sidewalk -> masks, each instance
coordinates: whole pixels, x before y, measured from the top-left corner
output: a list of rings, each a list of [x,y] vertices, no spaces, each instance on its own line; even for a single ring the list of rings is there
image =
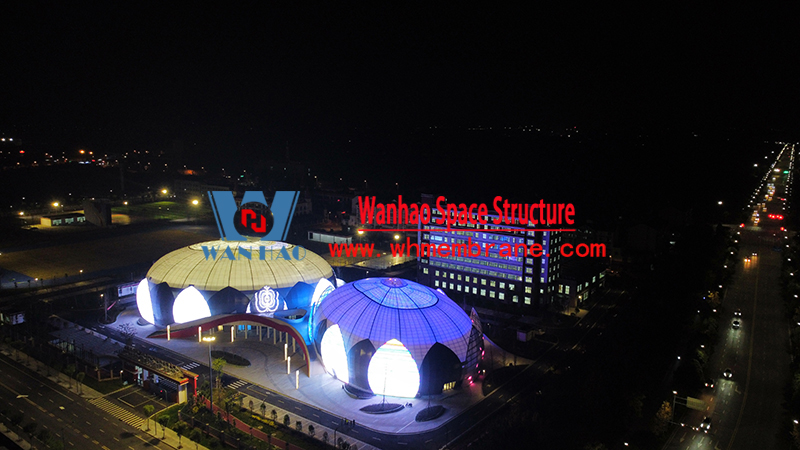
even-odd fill
[[[161,428],[161,425],[156,423],[153,419],[148,419],[150,426],[149,432],[147,423],[142,425],[141,430],[149,435],[158,439],[163,443],[177,449],[185,448],[191,450],[208,450],[207,447],[202,446],[184,436],[179,439],[176,432],[174,430],[167,428],[164,433]],[[161,436],[165,436],[164,440]]]
[[[10,430],[5,424],[0,423],[0,432],[13,441],[18,445],[24,450],[30,450],[32,446],[28,441],[18,436],[15,432]]]
[[[45,364],[31,357],[22,351],[18,351],[19,358],[15,360],[15,350],[4,346],[0,353],[34,371],[51,381],[80,396],[85,399],[90,400],[104,396],[101,393],[83,384],[78,389],[78,382],[65,374],[50,368],[48,377],[48,369]]]
[[[65,374],[58,372],[51,368],[50,370],[50,376],[47,376],[47,367],[42,363],[20,351],[18,363],[27,367],[42,376],[75,394],[87,400],[92,400],[105,396],[99,392],[70,378]],[[32,446],[29,442],[19,437],[15,432],[8,429],[4,424],[0,423],[0,431],[21,446],[23,450],[30,450]],[[179,444],[179,440],[176,433],[170,429],[166,429],[166,438],[162,442],[176,449],[181,448]],[[184,448],[193,448],[196,450],[208,450],[206,447],[200,446],[184,436],[181,441]],[[161,433],[155,435],[155,428],[159,426],[150,418],[151,429],[148,433],[146,422],[140,430],[160,439]],[[0,353],[16,361],[14,357],[15,351],[4,346],[0,351]]]
[[[341,433],[333,428],[328,427],[298,415],[296,411],[289,411],[265,402],[268,405],[267,410],[267,418],[273,409],[277,412],[278,422],[282,421],[283,416],[288,414],[291,420],[292,426],[296,423],[298,417],[301,417],[304,429],[307,430],[309,425],[313,425],[315,429],[315,433],[314,437],[321,442],[323,434],[327,432],[329,439],[329,444],[334,442],[334,435],[337,438],[342,437],[352,445],[357,444],[359,450],[381,450],[379,448],[356,439],[349,435]],[[253,414],[260,416],[260,404],[265,400],[245,394],[242,403],[246,408],[251,400],[254,405]]]

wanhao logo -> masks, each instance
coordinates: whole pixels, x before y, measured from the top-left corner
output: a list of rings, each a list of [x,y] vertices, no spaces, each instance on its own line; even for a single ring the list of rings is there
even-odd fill
[[[243,241],[248,240],[241,233],[257,236],[264,240],[285,241],[300,191],[277,191],[270,207],[261,191],[246,191],[242,199],[241,208],[237,205],[232,192],[228,191],[209,191],[208,194],[220,234],[221,239],[231,241]],[[245,208],[249,204],[261,204],[272,213],[269,217],[251,208]]]

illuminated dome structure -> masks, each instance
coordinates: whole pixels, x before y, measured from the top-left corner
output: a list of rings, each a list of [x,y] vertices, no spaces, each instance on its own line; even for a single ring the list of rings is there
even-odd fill
[[[338,379],[364,391],[398,397],[438,394],[444,390],[458,386],[466,376],[476,370],[483,346],[482,335],[473,325],[469,316],[443,293],[412,281],[396,278],[369,278],[346,284],[333,291],[322,300],[311,320],[317,345],[326,371]]]
[[[245,242],[209,241],[182,248],[169,253],[155,262],[137,288],[137,305],[142,319],[161,327],[175,323],[181,324],[224,314],[251,313],[278,317],[284,311],[294,317],[311,315],[322,298],[333,290],[337,281],[329,264],[320,256],[301,247],[274,241],[249,241]]]

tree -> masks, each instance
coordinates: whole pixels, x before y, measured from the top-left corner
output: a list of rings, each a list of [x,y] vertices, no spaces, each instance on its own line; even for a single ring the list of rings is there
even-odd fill
[[[653,424],[653,433],[658,436],[662,436],[666,432],[672,416],[672,409],[668,401],[664,401],[659,409],[656,414]]]
[[[129,323],[125,323],[118,326],[119,331],[122,335],[125,341],[126,346],[130,346],[133,342],[133,338],[136,336],[136,332],[135,327]]]
[[[303,432],[303,426],[301,421],[296,421],[296,427],[297,431]]]
[[[155,409],[153,405],[149,404],[143,407],[143,411],[144,411],[147,417],[147,431],[149,431],[149,419],[152,415]]]
[[[628,411],[629,417],[636,418],[641,418],[644,405],[645,396],[642,394],[637,394],[630,398],[628,402],[629,413]]]
[[[607,450],[607,447],[603,444],[599,442],[596,441],[591,443],[584,446],[584,450]]]
[[[159,416],[157,420],[160,425],[161,423],[162,429],[162,440],[165,439],[165,429],[169,421],[169,417],[165,415],[161,415],[163,416]]]
[[[315,429],[313,425],[309,425],[308,428],[308,432],[309,436],[313,438],[315,435]]]
[[[250,399],[248,404],[251,415],[253,413],[254,405],[254,403],[252,399]]]
[[[174,429],[179,439],[179,444],[178,448],[182,447],[181,441],[182,439],[182,435],[185,434],[185,433],[188,428],[188,424],[184,422],[181,421],[176,424]]]
[[[33,437],[35,432],[37,428],[37,423],[35,422],[30,422],[23,427],[23,431],[29,435],[29,436]]]
[[[221,358],[217,358],[213,360],[212,365],[213,370],[217,372],[217,378],[216,376],[217,386],[218,391],[221,387],[221,381],[224,367],[226,363],[225,359]]]
[[[266,405],[263,401],[260,406],[260,410],[261,410],[262,417],[266,417]]]
[[[76,376],[77,385],[79,390],[79,393],[82,393],[82,383],[85,377],[85,372],[79,372]]]
[[[274,408],[271,412],[271,417],[273,421],[277,421],[278,415],[277,411]]]
[[[64,370],[65,374],[66,373],[70,380],[70,388],[71,386],[71,382],[72,376],[75,372],[76,368],[74,364],[68,364]]]
[[[797,423],[795,423],[791,432],[792,440],[792,441],[796,447],[800,448],[800,430]]]
[[[289,427],[291,424],[290,416],[287,414],[286,413],[283,419],[283,422],[285,426]]]

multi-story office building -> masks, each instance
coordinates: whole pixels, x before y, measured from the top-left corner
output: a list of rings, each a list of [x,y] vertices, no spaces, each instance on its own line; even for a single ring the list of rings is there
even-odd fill
[[[529,308],[549,306],[555,295],[562,262],[558,250],[562,240],[561,232],[539,231],[533,224],[521,225],[518,220],[514,225],[494,225],[490,219],[485,225],[479,223],[454,226],[448,231],[445,225],[436,225],[434,220],[439,218],[436,208],[432,208],[433,218],[429,224],[422,225],[418,234],[419,251],[418,262],[418,282],[433,288],[439,288],[456,301],[478,298],[483,298],[491,304],[506,304]],[[479,255],[462,252],[424,252],[433,245],[448,244],[468,244],[469,242],[480,245]],[[541,256],[533,256],[528,252],[522,253],[522,245],[529,249],[533,244],[539,244],[543,250]],[[501,251],[510,247],[520,249],[516,255]],[[539,224],[538,228],[548,228]]]

